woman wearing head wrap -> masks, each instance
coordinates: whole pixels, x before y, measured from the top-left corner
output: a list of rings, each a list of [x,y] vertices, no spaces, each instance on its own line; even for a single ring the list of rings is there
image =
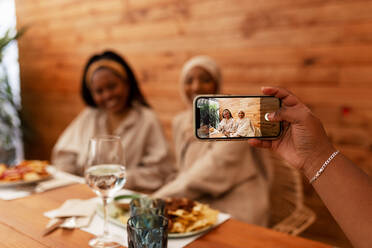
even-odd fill
[[[222,113],[222,119],[217,128],[218,131],[223,133],[224,135],[228,137],[235,129],[235,123],[231,113],[228,109],[224,109]]]
[[[241,109],[238,113],[238,117],[239,117],[235,122],[234,130],[235,130],[231,135],[231,137],[255,137],[255,129],[251,121],[248,117],[245,117],[245,112],[242,110]]]
[[[116,135],[121,137],[122,142],[125,153],[125,165],[127,169],[127,183],[126,188],[142,190],[155,190],[165,182],[163,176],[167,174],[162,170],[167,170],[165,161],[168,157],[168,148],[159,123],[156,117],[140,91],[136,78],[131,68],[123,58],[114,52],[107,51],[101,54],[96,54],[89,59],[84,70],[81,88],[82,97],[88,107],[80,113],[72,123],[66,129],[58,140],[52,152],[52,163],[61,169],[76,174],[81,174],[83,166],[87,158],[88,143],[90,138],[99,135]]]
[[[195,96],[201,94],[215,94],[219,92],[221,77],[219,68],[213,60],[205,56],[198,56],[190,60],[184,65],[181,75],[181,93],[188,105],[188,110],[176,116],[173,123],[173,133],[178,173],[174,180],[165,185],[153,194],[154,197],[185,197],[209,204],[212,207],[231,214],[235,218],[251,223],[263,225],[267,224],[269,203],[268,195],[269,187],[268,178],[270,173],[264,167],[265,162],[260,151],[253,149],[245,142],[236,141],[232,142],[200,142],[194,137],[193,132],[192,101]]]

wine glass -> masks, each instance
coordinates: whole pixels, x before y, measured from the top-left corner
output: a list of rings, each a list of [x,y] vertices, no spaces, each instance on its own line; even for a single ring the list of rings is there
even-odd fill
[[[93,247],[119,247],[118,243],[114,242],[114,237],[109,234],[107,222],[107,209],[108,201],[111,200],[115,193],[121,189],[122,189],[126,181],[126,175],[124,163],[123,152],[120,137],[107,135],[108,136],[100,136],[92,138],[89,143],[88,157],[85,166],[85,178],[87,183],[97,195],[101,197],[103,201],[104,217],[104,223],[103,234],[89,241],[89,245]]]

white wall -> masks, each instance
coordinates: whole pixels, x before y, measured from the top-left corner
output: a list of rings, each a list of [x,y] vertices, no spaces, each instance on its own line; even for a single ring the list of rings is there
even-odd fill
[[[18,53],[18,49],[16,41],[8,45],[4,53],[3,61],[7,69],[8,73],[9,81],[13,91],[15,97],[15,101],[20,104],[20,89],[19,74]],[[10,28],[15,28],[16,26],[15,5],[14,0],[0,0],[0,35],[2,35]]]
[[[6,68],[8,76],[10,86],[11,86],[14,98],[14,102],[20,106],[21,103],[20,98],[20,79],[19,72],[18,53],[18,49],[17,42],[13,41],[8,45],[4,51],[2,61]],[[15,3],[14,0],[0,0],[0,33],[1,37],[9,28],[15,29],[16,25]],[[16,151],[16,155],[17,161],[21,160],[24,156],[23,151],[23,147],[20,130],[18,130],[17,134]]]

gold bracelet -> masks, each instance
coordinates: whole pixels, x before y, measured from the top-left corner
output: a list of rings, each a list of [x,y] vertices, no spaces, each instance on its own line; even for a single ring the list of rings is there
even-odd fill
[[[309,181],[311,185],[320,175],[321,175],[327,166],[339,152],[339,150],[338,150],[333,153],[332,154],[323,164],[319,170],[317,172],[313,178]]]

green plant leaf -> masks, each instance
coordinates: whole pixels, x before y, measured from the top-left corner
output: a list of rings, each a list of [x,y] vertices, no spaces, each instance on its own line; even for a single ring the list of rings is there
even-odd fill
[[[3,49],[12,41],[17,39],[23,35],[27,30],[30,27],[28,26],[23,26],[25,27],[21,27],[17,32],[16,30],[15,34],[11,34],[12,30],[13,29],[8,29],[3,36],[4,37],[0,37],[0,61],[1,63],[2,53]]]

